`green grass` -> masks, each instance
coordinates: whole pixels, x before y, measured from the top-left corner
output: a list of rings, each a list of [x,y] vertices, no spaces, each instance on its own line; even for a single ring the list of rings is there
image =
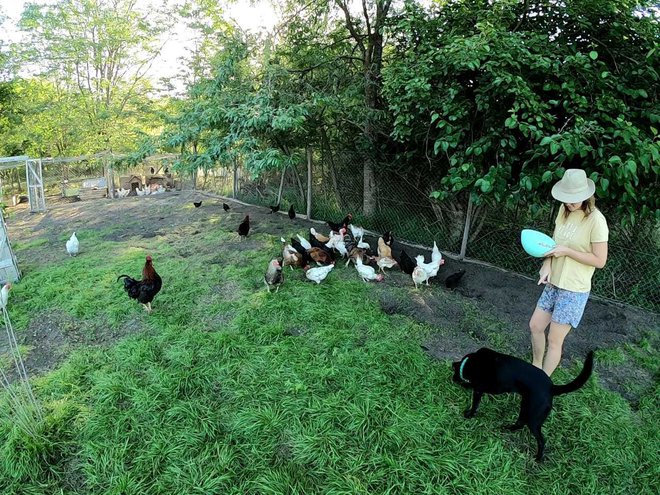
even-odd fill
[[[173,233],[165,237],[105,241],[101,234],[87,234],[82,255],[46,265],[32,264],[29,274],[13,289],[10,311],[17,332],[25,332],[40,314],[57,309],[89,329],[101,321],[108,331],[131,325],[133,334],[108,346],[82,346],[54,371],[33,380],[35,390],[47,413],[38,438],[32,440],[13,425],[5,403],[0,399],[0,494],[258,494],[503,493],[512,494],[585,493],[652,493],[658,478],[657,385],[634,412],[625,400],[591,382],[581,392],[559,398],[545,429],[548,439],[547,461],[539,466],[533,461],[534,443],[528,432],[502,433],[499,426],[515,419],[518,397],[485,398],[477,419],[466,421],[461,414],[469,400],[469,393],[451,383],[451,364],[430,359],[419,347],[429,333],[436,331],[400,315],[390,317],[382,312],[369,285],[334,272],[319,287],[302,280],[300,272],[286,271],[286,284],[278,294],[267,294],[261,279],[268,260],[279,252],[278,238],[260,234],[250,237],[257,250],[238,249],[234,236],[215,230],[193,236]],[[165,284],[150,316],[126,296],[115,278],[122,272],[138,276],[146,254],[151,254]],[[502,333],[497,323],[476,311],[468,317],[487,322],[486,334]],[[559,370],[558,382],[567,381],[578,370]],[[649,346],[639,345],[640,358],[648,361]],[[34,240],[20,250],[45,248]],[[609,363],[622,359],[615,351],[606,356]]]

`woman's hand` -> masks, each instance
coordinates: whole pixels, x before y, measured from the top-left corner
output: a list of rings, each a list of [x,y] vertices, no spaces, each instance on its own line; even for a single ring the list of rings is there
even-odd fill
[[[550,258],[547,258],[543,264],[539,272],[540,277],[537,285],[546,284],[550,282],[551,267]]]
[[[561,245],[556,245],[554,248],[546,253],[545,257],[554,257],[571,256],[571,253],[573,250],[565,246]]]

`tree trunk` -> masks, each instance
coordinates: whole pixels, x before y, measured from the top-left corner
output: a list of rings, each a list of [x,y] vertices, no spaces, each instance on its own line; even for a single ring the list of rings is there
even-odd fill
[[[364,155],[363,172],[363,213],[368,217],[376,211],[376,189],[375,172],[377,160],[375,155],[378,151],[377,134],[373,120],[375,114],[379,107],[379,100],[382,84],[381,77],[383,46],[383,29],[392,4],[392,0],[378,0],[374,2],[376,7],[375,16],[370,17],[364,1],[363,2],[363,18],[358,21],[353,17],[359,15],[351,13],[348,0],[334,0],[338,7],[343,11],[346,27],[361,53],[365,87],[364,92],[364,101],[366,109],[366,114],[363,131],[367,147]],[[360,27],[365,27],[364,31],[360,32]]]
[[[373,163],[373,157],[367,157],[364,162],[363,169],[363,214],[367,217],[372,216],[376,210],[376,186],[374,170],[372,163]]]
[[[22,191],[21,175],[18,168],[16,168],[16,173],[18,184],[18,192],[21,193]]]
[[[368,217],[374,214],[376,210],[376,188],[375,171],[377,162],[376,157],[378,150],[377,135],[373,120],[378,107],[381,84],[381,76],[383,40],[380,28],[387,14],[378,7],[375,26],[368,37],[367,48],[363,56],[365,84],[365,104],[367,111],[364,128],[364,133],[367,145],[367,151],[363,166],[363,214]]]

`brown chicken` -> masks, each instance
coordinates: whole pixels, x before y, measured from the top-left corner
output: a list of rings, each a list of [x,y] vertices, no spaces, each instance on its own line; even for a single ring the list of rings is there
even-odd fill
[[[379,237],[378,242],[378,256],[382,258],[392,258],[392,251],[391,247],[387,245],[383,237]]]
[[[375,257],[371,259],[376,262],[376,263],[380,270],[380,271],[384,272],[384,268],[393,268],[393,267],[398,265],[397,261],[393,258],[389,257]]]
[[[283,249],[283,257],[282,266],[289,266],[293,270],[294,267],[303,266],[303,255],[299,253],[289,244],[287,244],[285,239],[281,238]]]
[[[328,265],[334,262],[330,254],[329,254],[324,250],[320,248],[316,247],[311,247],[313,248],[307,250],[307,252],[311,258],[311,259],[320,264],[324,265]]]
[[[310,228],[310,234],[318,241],[322,243],[327,243],[330,239],[329,237],[319,233],[313,228]]]
[[[346,267],[347,266],[352,262],[357,265],[357,260],[359,259],[363,261],[366,255],[366,250],[361,248],[353,247],[350,251],[348,255],[348,259],[346,263]]]

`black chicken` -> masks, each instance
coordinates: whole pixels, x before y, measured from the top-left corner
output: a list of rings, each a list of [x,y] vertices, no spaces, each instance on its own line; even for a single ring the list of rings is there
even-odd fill
[[[388,231],[382,235],[384,241],[387,246],[392,247],[394,240],[393,232],[392,231]]]
[[[310,232],[309,239],[310,245],[313,247],[319,248],[327,253],[330,257],[330,258],[334,260],[334,254],[332,249],[327,246],[326,245],[326,244],[322,242],[317,240],[315,236],[313,236]]]
[[[197,201],[199,202],[193,202],[193,203],[195,207],[195,208],[199,208],[202,204],[202,201]]]
[[[223,203],[223,207],[224,211],[229,211],[230,209],[229,205],[225,203]]]
[[[278,203],[277,205],[273,206],[269,206],[270,210],[271,210],[270,212],[271,214],[274,213],[278,212],[280,208],[280,204]]]
[[[402,249],[399,259],[397,260],[401,269],[404,273],[411,274],[417,265],[415,261]]]
[[[445,279],[445,286],[450,289],[454,289],[458,286],[460,281],[464,275],[466,270],[462,269],[450,275]]]
[[[288,211],[288,215],[290,219],[295,219],[296,215],[295,210],[293,205],[291,205],[289,210]]]
[[[250,228],[250,224],[249,215],[246,215],[246,216],[238,227],[237,231],[241,239],[247,238]]]
[[[127,275],[120,275],[117,279],[117,281],[124,277],[124,288],[131,299],[135,299],[142,304],[150,314],[152,310],[151,303],[157,293],[161,290],[162,284],[162,279],[155,270],[152,264],[152,257],[147,255],[145,264],[142,271],[142,279],[138,281]]]
[[[302,255],[302,267],[311,265],[314,261],[307,250],[306,250],[298,240],[292,237],[291,240],[291,245],[296,251]]]
[[[335,232],[339,233],[339,231],[343,228],[347,228],[348,224],[352,222],[353,217],[351,213],[348,213],[344,218],[341,223],[337,223],[330,221],[326,222],[333,232]]]

